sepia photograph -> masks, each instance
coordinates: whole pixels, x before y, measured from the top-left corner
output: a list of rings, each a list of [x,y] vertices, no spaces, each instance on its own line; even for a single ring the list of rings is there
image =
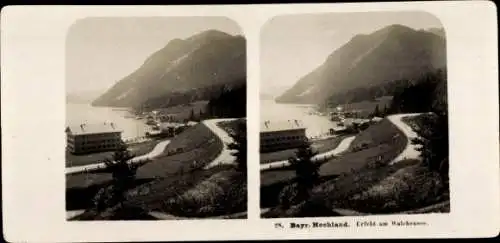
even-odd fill
[[[500,197],[497,8],[492,1],[412,1],[408,2],[350,3],[166,5],[108,6],[27,5],[5,6],[1,12],[1,41],[2,225],[5,242],[67,242],[208,241],[429,238],[485,238],[497,236],[500,228]]]
[[[176,220],[181,219],[246,218],[247,207],[246,130],[246,42],[238,25],[226,17],[91,17],[76,21],[69,29],[66,42],[66,204],[67,220]]]
[[[448,162],[448,125],[446,31],[437,18],[426,12],[404,12],[325,13],[275,16],[263,26],[261,33],[260,130],[261,218],[356,216],[380,214],[450,213]]]

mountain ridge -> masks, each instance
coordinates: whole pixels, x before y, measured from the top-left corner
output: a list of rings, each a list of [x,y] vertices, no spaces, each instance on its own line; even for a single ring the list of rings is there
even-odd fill
[[[280,103],[304,103],[317,104],[323,102],[330,96],[353,89],[382,83],[404,78],[411,78],[421,73],[434,70],[446,65],[445,40],[437,35],[427,31],[417,30],[401,25],[390,25],[368,34],[355,35],[351,40],[332,52],[321,65],[298,80],[296,84],[279,96],[276,101]]]
[[[234,82],[241,82],[246,76],[246,39],[240,35],[232,35],[216,30],[208,30],[196,34],[184,39],[172,39],[162,48],[148,56],[140,67],[117,82],[103,94],[91,103],[95,106],[136,107],[144,106],[150,100],[156,100],[162,97],[166,98],[171,94],[175,96],[181,93],[225,84],[230,85]]]

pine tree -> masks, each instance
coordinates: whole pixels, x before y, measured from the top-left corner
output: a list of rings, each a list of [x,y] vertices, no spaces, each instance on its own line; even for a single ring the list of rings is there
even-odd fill
[[[194,109],[191,109],[191,112],[189,118],[190,121],[194,121],[195,120]]]
[[[380,117],[379,105],[377,104],[375,107],[374,111],[372,115],[374,117]]]
[[[137,163],[131,165],[128,161],[134,157],[134,156],[128,149],[125,143],[122,142],[114,153],[112,158],[105,160],[106,170],[112,174],[111,186],[102,189],[96,196],[94,200],[97,211],[100,211],[118,204],[122,205],[125,200],[125,194],[135,180],[137,170],[141,164]]]
[[[202,108],[201,110],[200,108],[198,117],[197,121],[201,121],[204,117],[204,114]]]
[[[423,164],[433,171],[439,172],[443,179],[446,181],[448,180],[448,166],[449,149],[448,126],[448,120],[447,115],[438,115],[435,114],[431,115],[423,115],[417,118],[418,127],[414,131],[420,136],[412,141],[415,144],[421,145],[418,149],[421,153]]]
[[[317,154],[312,148],[309,142],[304,142],[304,144],[299,147],[296,153],[296,157],[290,158],[289,161],[295,171],[296,177],[296,181],[298,185],[298,197],[302,200],[306,200],[309,196],[309,192],[317,181],[319,177],[319,166],[312,161],[312,158]]]
[[[385,103],[384,110],[382,116],[384,117],[388,115],[389,115],[390,110],[389,109],[388,105],[386,104]]]
[[[236,157],[237,168],[238,170],[246,175],[247,171],[247,140],[246,121],[241,119],[238,123],[235,133],[231,134],[231,138],[232,137],[234,142],[228,145],[229,149],[235,150],[236,151],[232,154]]]

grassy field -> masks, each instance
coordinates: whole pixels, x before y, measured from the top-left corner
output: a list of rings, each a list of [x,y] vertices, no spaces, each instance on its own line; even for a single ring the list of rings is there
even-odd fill
[[[102,162],[103,160],[113,158],[113,151],[83,155],[76,155],[72,154],[68,151],[66,151],[66,167],[79,166]],[[154,148],[158,141],[148,141],[146,142],[140,143],[129,146],[130,151],[137,156],[143,155],[149,152]]]
[[[197,124],[172,139],[166,150],[166,154],[139,168],[137,176],[140,178],[151,178],[164,177],[181,172],[185,173],[192,170],[198,169],[203,167],[213,160],[222,151],[222,143],[219,138],[214,135],[204,124]]]
[[[295,156],[297,149],[288,149],[274,152],[264,153],[260,153],[260,163],[262,164],[269,163],[274,161],[285,160]],[[331,150],[337,147],[339,144],[346,136],[341,136],[337,137],[331,138],[316,141],[312,143],[312,147],[315,151],[319,153],[323,153]]]
[[[372,125],[364,131],[358,134],[352,143],[350,149],[341,156],[332,159],[322,164],[320,168],[320,174],[324,176],[333,175],[339,175],[343,173],[348,173],[364,167],[368,165],[378,164],[376,163],[385,164],[389,162],[404,150],[407,144],[407,138],[398,128],[387,119],[384,119],[379,123]]]

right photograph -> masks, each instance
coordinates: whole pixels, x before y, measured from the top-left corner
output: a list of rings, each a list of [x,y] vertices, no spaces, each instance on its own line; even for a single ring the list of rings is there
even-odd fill
[[[425,12],[357,12],[290,15],[278,16],[268,21],[262,28],[260,47],[260,173],[261,181],[260,196],[261,218],[353,216],[380,214],[450,213],[449,178],[449,151],[447,85],[446,31],[437,17]]]

